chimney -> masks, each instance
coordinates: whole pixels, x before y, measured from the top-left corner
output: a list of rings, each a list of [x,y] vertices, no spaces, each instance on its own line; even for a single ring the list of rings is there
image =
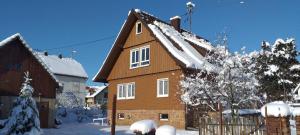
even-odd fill
[[[180,32],[181,30],[180,25],[181,21],[181,17],[179,16],[175,16],[171,18],[170,17],[170,22],[173,27],[178,31]]]
[[[62,54],[59,54],[58,56],[61,60],[62,58]]]
[[[45,56],[48,56],[48,52],[46,50],[44,53]]]

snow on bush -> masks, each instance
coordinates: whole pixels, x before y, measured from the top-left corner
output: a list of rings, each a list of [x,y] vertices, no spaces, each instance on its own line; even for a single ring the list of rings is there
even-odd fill
[[[156,135],[176,135],[176,128],[172,127],[174,126],[166,125],[162,125],[164,126],[160,126],[156,131]]]
[[[107,115],[106,111],[103,110],[98,107],[76,107],[72,108],[58,107],[57,110],[56,115],[57,119],[61,120],[63,124],[64,123],[81,122],[90,121],[94,118],[99,117],[106,117]]]
[[[142,121],[138,121],[134,123],[130,126],[130,130],[134,132],[134,133],[138,133],[145,134],[156,130],[157,126],[158,125],[154,122],[156,121],[150,120],[140,120]]]
[[[265,107],[267,107],[267,116],[272,116],[276,117],[283,116],[283,117],[285,116],[289,116],[291,113],[289,105],[284,103],[283,101],[276,101],[274,102],[273,102],[266,104],[261,108],[261,112],[262,116],[266,117],[265,114],[266,114],[265,111]]]
[[[230,109],[242,107],[248,107],[250,104],[260,100],[257,90],[258,82],[253,71],[255,64],[252,58],[251,54],[246,54],[244,49],[241,49],[242,53],[230,53],[225,45],[218,45],[210,52],[207,55],[204,59],[214,65],[208,67],[204,66],[203,69],[198,72],[190,74],[185,75],[180,82],[181,88],[182,93],[181,98],[182,101],[189,105],[195,106],[200,105],[206,105],[212,110],[217,110],[217,102],[220,101],[225,107]]]
[[[10,114],[11,114],[7,121],[5,122],[5,126],[0,132],[1,135],[40,135],[40,126],[39,113],[36,105],[36,101],[32,98],[32,95],[34,90],[29,84],[31,80],[29,77],[29,72],[26,72],[24,77],[25,81],[23,82],[19,97],[16,100],[13,105],[13,108]]]

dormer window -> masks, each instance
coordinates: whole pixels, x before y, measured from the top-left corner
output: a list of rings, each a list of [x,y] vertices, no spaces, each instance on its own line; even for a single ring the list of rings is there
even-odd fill
[[[141,34],[142,32],[142,23],[141,22],[137,22],[136,25],[136,34]]]
[[[148,45],[146,46],[144,46],[139,48],[131,49],[130,52],[130,69],[141,67],[148,66],[150,63],[150,46]]]

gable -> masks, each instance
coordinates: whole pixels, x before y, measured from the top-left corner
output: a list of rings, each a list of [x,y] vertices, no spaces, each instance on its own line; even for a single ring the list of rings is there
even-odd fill
[[[142,75],[155,73],[173,70],[178,69],[180,69],[180,67],[166,50],[161,43],[156,40],[151,34],[149,30],[143,25],[142,26],[143,31],[142,33],[137,35],[135,30],[136,30],[135,26],[133,27],[132,28],[127,39],[122,48],[122,50],[113,67],[107,79],[108,80],[123,78]],[[130,50],[143,47],[146,46],[150,47],[150,62],[149,66],[142,67],[138,68],[130,69]]]
[[[141,21],[143,25],[149,32],[151,36],[164,47],[174,60],[176,64],[183,68],[200,69],[204,66],[209,66],[211,65],[202,58],[208,50],[212,48],[212,47],[208,41],[200,37],[181,29],[181,30],[177,31],[169,24],[162,21],[156,17],[145,12],[136,9],[130,11],[128,18],[125,22],[113,46],[104,62],[102,66],[96,75],[93,80],[97,82],[97,81],[102,82],[107,82],[107,79],[117,60],[124,48],[123,46],[127,39],[128,39],[129,33],[133,30],[132,28],[137,20]],[[135,41],[131,39],[129,37],[129,41]],[[132,44],[128,46],[129,48]]]
[[[32,80],[31,84],[35,90],[34,92],[34,96],[38,96],[41,95],[41,97],[55,98],[56,94],[56,90],[59,86],[58,82],[56,82],[43,66],[36,58],[26,46],[24,46],[22,41],[17,37],[7,42],[0,42],[0,92],[1,96],[15,96],[19,95],[20,88],[23,81],[24,72],[29,71],[30,77],[34,80]]]

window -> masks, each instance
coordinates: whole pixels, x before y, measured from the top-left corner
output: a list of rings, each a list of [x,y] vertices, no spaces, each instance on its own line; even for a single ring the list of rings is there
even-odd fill
[[[137,22],[136,25],[136,34],[141,34],[142,32],[142,23],[141,22]]]
[[[138,48],[132,49],[130,52],[130,67],[131,69],[139,67],[148,66],[150,63],[150,46],[148,45],[146,46],[145,46]]]
[[[118,115],[118,119],[125,119],[125,117],[124,113],[118,113],[117,117]]]
[[[140,58],[139,53],[139,49],[134,49],[129,52],[131,52],[130,55],[131,53],[130,58],[131,58],[130,61],[131,64],[130,65],[131,68],[135,68],[139,66],[139,56]]]
[[[159,114],[159,119],[162,121],[168,121],[168,118],[169,120],[168,114]]]
[[[117,97],[117,99],[121,100],[122,99],[134,99],[135,97],[135,83],[133,82],[131,83],[118,84]]]
[[[158,79],[157,82],[157,97],[168,97],[169,91],[169,87],[168,78],[164,78],[162,79]]]
[[[133,83],[128,83],[127,86],[127,99],[134,99],[135,97],[135,84]]]
[[[117,94],[117,96],[118,94],[117,99],[125,99],[126,97],[126,90],[123,84],[118,84],[117,88],[118,87]]]
[[[150,50],[149,46],[145,46],[147,47],[143,47],[139,50],[141,50],[141,66],[145,66],[150,64]]]

